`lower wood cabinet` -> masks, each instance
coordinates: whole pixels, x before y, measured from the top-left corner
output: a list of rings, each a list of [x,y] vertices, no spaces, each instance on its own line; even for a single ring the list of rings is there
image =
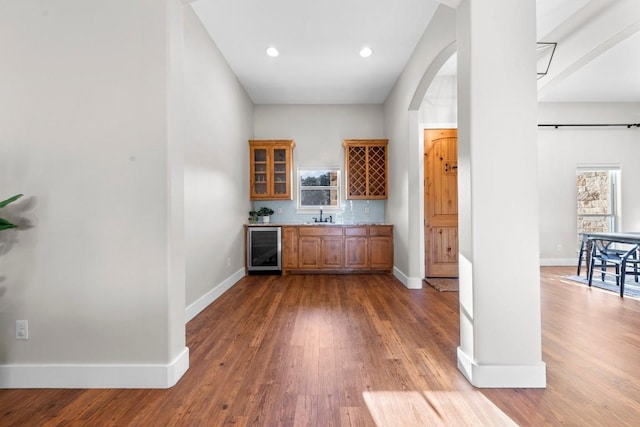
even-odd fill
[[[393,269],[393,231],[391,226],[379,226],[377,227],[370,227],[369,250],[369,254],[370,268],[375,269]]]
[[[301,226],[298,228],[299,240],[299,251],[298,256],[300,269],[340,269],[343,265],[342,259],[343,247],[343,234],[342,227],[338,226]]]
[[[389,225],[344,225],[323,225],[319,226],[283,226],[283,273],[318,271],[352,272],[381,271],[390,271],[393,267],[393,227]]]
[[[321,238],[316,236],[299,236],[299,241],[298,268],[305,269],[317,269],[321,267]]]
[[[349,226],[344,228],[345,267],[351,269],[366,269],[370,267],[369,242],[369,226]]]
[[[298,230],[298,226],[284,226],[282,229],[282,266],[283,270],[298,268],[298,255],[299,251]]]

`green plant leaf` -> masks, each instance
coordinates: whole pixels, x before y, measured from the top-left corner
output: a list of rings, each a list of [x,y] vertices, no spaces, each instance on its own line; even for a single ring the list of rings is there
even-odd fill
[[[13,202],[17,200],[23,196],[23,194],[19,194],[12,197],[1,202],[0,203],[0,208],[2,208]]]
[[[260,216],[269,216],[274,214],[274,211],[270,208],[266,207],[262,207],[257,211],[257,215]]]
[[[8,229],[17,228],[17,225],[14,224],[3,218],[0,218],[0,230],[4,230]]]

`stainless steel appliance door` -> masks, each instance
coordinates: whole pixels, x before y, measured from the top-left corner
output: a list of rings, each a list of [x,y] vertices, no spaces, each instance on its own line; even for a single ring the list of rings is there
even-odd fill
[[[247,258],[249,271],[281,271],[281,227],[267,227],[262,226],[258,227],[248,227]]]

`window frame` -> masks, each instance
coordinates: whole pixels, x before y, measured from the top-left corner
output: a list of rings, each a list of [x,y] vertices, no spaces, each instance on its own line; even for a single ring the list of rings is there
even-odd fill
[[[581,241],[581,234],[584,230],[579,229],[580,222],[580,218],[606,218],[610,228],[609,232],[615,232],[619,231],[621,211],[621,194],[620,189],[621,173],[621,169],[619,165],[592,165],[578,164],[576,170],[576,180],[581,172],[607,172],[608,176],[608,187],[609,195],[608,199],[609,205],[607,209],[608,213],[580,213],[577,205],[576,208],[576,220],[578,240]]]
[[[341,197],[342,185],[342,172],[340,167],[331,166],[327,167],[303,167],[299,166],[296,170],[296,179],[297,209],[298,213],[314,213],[321,209],[326,212],[337,212],[341,211],[342,205]],[[327,189],[336,193],[336,205],[302,205],[302,192],[306,190],[325,190]],[[336,186],[303,186],[302,183],[303,173],[314,172],[333,172],[337,173]]]

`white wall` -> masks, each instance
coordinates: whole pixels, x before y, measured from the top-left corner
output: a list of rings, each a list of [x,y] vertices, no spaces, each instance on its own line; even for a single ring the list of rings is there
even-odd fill
[[[172,181],[177,174],[169,166],[168,152],[178,149],[175,138],[169,138],[168,129],[180,130],[179,118],[168,104],[177,89],[172,60],[180,61],[180,51],[174,51],[180,38],[182,5],[174,1],[158,2],[119,0],[98,3],[73,0],[54,2],[38,0],[27,2],[0,2],[0,183],[0,199],[21,191],[26,199],[3,212],[20,221],[21,230],[0,232],[0,381],[2,386],[171,386],[189,364],[184,335],[184,285],[169,278],[185,276],[174,256],[179,255],[183,231],[179,229],[182,194]],[[14,328],[16,319],[29,320],[29,341],[16,341]]]
[[[560,128],[538,128],[539,174],[540,257],[542,264],[573,265],[577,262],[576,187],[575,177],[577,165],[610,164],[619,165],[621,169],[621,231],[640,231],[640,199],[637,195],[637,184],[640,180],[640,169],[637,164],[640,157],[640,128],[591,128],[564,127]],[[599,123],[640,123],[640,103],[539,103],[538,123],[554,124]]]
[[[294,139],[296,143],[294,154],[294,161],[297,166],[326,166],[330,165],[343,166],[344,154],[342,143],[344,139],[382,138],[383,114],[382,105],[255,105],[255,123],[254,127],[256,139]]]
[[[186,287],[187,317],[191,318],[220,294],[244,275],[244,252],[243,227],[250,209],[248,175],[248,141],[253,135],[253,104],[192,9],[187,7],[185,17],[185,106],[186,110],[185,143],[185,211],[186,241]]]
[[[296,144],[293,154],[294,162],[294,181],[296,167],[339,167],[343,172],[342,179],[344,183],[344,150],[342,143],[344,139],[376,139],[383,138],[383,105],[364,105],[255,105],[255,139],[294,139]],[[333,213],[334,218],[351,218],[351,208],[355,220],[367,222],[384,221],[385,201],[354,201],[349,204],[344,204],[344,191],[341,191],[342,212]],[[296,200],[295,196],[293,201],[277,202],[255,202],[261,206],[268,206],[274,209],[281,208],[283,213],[274,215],[273,220],[286,222],[296,220],[308,221],[313,216],[296,213]],[[370,207],[369,214],[364,213],[364,206]]]
[[[616,165],[622,167],[623,171],[621,179],[622,201],[620,230],[632,231],[640,229],[640,198],[636,197],[635,183],[640,179],[640,171],[633,160],[640,155],[640,132],[639,128],[613,127],[563,127],[559,128],[539,127],[538,132],[539,204],[540,234],[540,257],[542,265],[575,265],[577,261],[578,243],[576,216],[576,192],[575,173],[578,165]],[[554,124],[589,123],[640,123],[640,103],[568,103],[550,102],[538,104],[538,123]],[[447,108],[448,96],[441,100],[429,101],[425,98],[420,113],[422,123],[434,123],[445,122],[451,118],[455,121],[455,101]]]
[[[423,230],[423,210],[422,203],[424,190],[421,174],[423,159],[420,155],[419,109],[430,81],[424,80],[425,73],[435,61],[440,60],[441,66],[450,55],[441,56],[455,40],[455,11],[445,6],[440,5],[403,71],[386,100],[384,106],[384,132],[390,143],[389,182],[389,196],[386,219],[395,225],[394,243],[396,274],[409,287],[421,287],[424,265],[424,249],[421,245]],[[410,106],[421,89],[416,105]],[[435,76],[440,66],[434,69],[431,77]]]

